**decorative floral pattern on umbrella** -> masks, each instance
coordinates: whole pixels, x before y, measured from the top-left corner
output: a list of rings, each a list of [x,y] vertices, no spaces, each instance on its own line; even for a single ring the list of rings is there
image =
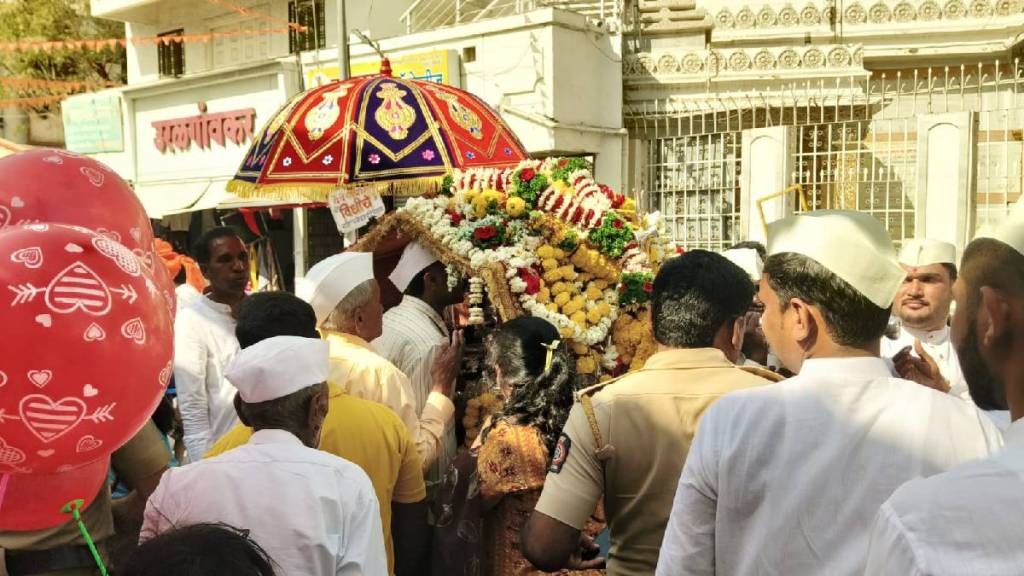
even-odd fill
[[[259,133],[228,190],[242,197],[278,200],[323,202],[338,188],[374,187],[383,194],[410,196],[436,190],[444,176],[456,169],[512,167],[528,157],[521,143],[491,108],[473,94],[446,85],[392,77],[385,60],[382,74],[358,77],[317,87],[291,98]]]

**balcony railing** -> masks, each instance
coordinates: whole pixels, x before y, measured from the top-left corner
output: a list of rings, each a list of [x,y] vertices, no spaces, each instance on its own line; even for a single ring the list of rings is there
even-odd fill
[[[487,19],[526,13],[539,8],[552,7],[573,11],[602,22],[620,21],[625,0],[604,0],[588,1],[554,0],[416,0],[400,18],[405,24],[407,33],[421,32],[438,28],[475,22]]]

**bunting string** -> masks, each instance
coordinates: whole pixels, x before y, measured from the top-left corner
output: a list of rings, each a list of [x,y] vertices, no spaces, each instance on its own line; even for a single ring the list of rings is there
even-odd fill
[[[23,77],[0,77],[0,86],[23,90],[40,90],[52,92],[61,92],[66,93],[120,86],[122,84],[116,82],[95,80],[75,80],[69,81],[51,80]]]
[[[134,46],[145,45],[152,45],[193,42],[209,42],[217,38],[274,34],[284,34],[290,32],[290,27],[267,29],[250,29],[230,31],[214,31],[202,33],[156,36],[136,36],[129,38],[48,41],[40,40],[27,40],[7,42],[0,42],[0,52],[14,52],[35,51],[50,52],[58,50],[90,50],[113,49],[119,46],[124,47],[130,43]]]
[[[239,6],[225,0],[207,0],[208,3],[233,11],[241,15],[264,21],[271,23],[284,24],[290,29],[300,32],[305,32],[308,28],[288,20],[275,17],[255,9]]]

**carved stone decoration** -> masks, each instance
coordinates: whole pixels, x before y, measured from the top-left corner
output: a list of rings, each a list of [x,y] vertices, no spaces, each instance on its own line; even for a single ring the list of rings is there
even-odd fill
[[[780,68],[789,70],[798,68],[800,65],[800,58],[796,51],[790,48],[788,48],[779,53],[778,60],[778,64]]]
[[[1002,16],[1008,16],[1014,14],[1017,10],[1017,4],[1016,0],[997,0],[994,10],[997,15]]]
[[[853,59],[852,64],[856,67],[863,67],[863,47],[857,47],[853,54]]]
[[[918,16],[917,10],[914,5],[907,1],[901,1],[893,10],[893,19],[898,23],[907,23],[916,20]]]
[[[953,20],[966,18],[968,13],[967,7],[962,0],[949,0],[945,5],[943,13],[945,19]]]
[[[804,53],[803,60],[803,68],[814,69],[823,68],[825,60],[824,55],[818,48],[811,48]]]
[[[682,59],[680,65],[681,71],[686,74],[697,74],[701,72],[704,65],[701,57],[692,52],[685,55]]]
[[[775,11],[771,6],[766,5],[757,13],[757,26],[761,28],[770,28],[775,26],[779,20]]]
[[[736,28],[743,29],[753,28],[756,21],[756,16],[750,8],[744,7],[736,14],[735,23]]]
[[[881,24],[888,23],[892,16],[892,14],[887,4],[880,0],[869,8],[869,22],[876,24]]]
[[[800,14],[801,22],[806,26],[816,26],[822,23],[821,20],[821,14],[818,8],[812,4],[808,4],[801,10]]]
[[[829,51],[828,56],[828,62],[831,67],[840,68],[850,67],[852,60],[850,53],[846,48],[840,47],[836,47]]]
[[[989,0],[973,0],[969,8],[971,17],[974,18],[985,18],[991,16],[993,12],[992,6]]]
[[[754,56],[753,61],[754,68],[760,70],[770,70],[776,67],[776,60],[774,55],[767,49],[762,49]]]
[[[735,23],[735,18],[731,10],[727,8],[721,10],[716,14],[715,19],[716,25],[721,28],[729,29],[734,27]]]
[[[828,6],[823,9],[821,17],[822,23],[827,25],[836,22],[836,8],[833,6]]]
[[[656,71],[656,66],[654,61],[649,54],[641,54],[639,57],[639,64],[643,70],[653,75]]]
[[[657,65],[658,72],[662,74],[676,74],[679,70],[678,62],[675,57],[669,54],[664,54],[658,58]]]
[[[845,18],[848,23],[855,24],[864,24],[867,20],[867,12],[859,2],[854,2],[845,10]]]
[[[918,14],[918,18],[922,21],[933,21],[938,20],[941,16],[942,10],[938,4],[933,0],[925,0],[918,8],[917,12]]]
[[[642,68],[640,64],[640,58],[636,56],[627,56],[623,58],[624,76],[635,76],[639,75]]]
[[[724,63],[724,59],[721,53],[716,50],[711,50],[707,55],[707,70],[709,75],[717,75],[721,72]]]
[[[787,27],[795,27],[799,26],[801,20],[800,15],[793,6],[788,4],[779,11],[778,17],[779,25]]]
[[[728,57],[728,65],[730,70],[735,71],[745,71],[750,69],[751,65],[751,59],[746,53],[741,50],[737,50]]]

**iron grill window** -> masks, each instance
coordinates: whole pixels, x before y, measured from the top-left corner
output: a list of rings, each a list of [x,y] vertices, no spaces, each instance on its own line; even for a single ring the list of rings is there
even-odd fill
[[[184,56],[184,44],[180,41],[161,42],[158,46],[158,69],[160,77],[177,77],[183,75],[185,71]],[[181,37],[184,33],[184,29],[179,29],[159,34],[159,38],[176,37]]]
[[[295,53],[326,48],[325,0],[291,0],[289,4],[289,21],[300,25],[306,28],[304,32],[293,29],[289,30],[289,53]]]

